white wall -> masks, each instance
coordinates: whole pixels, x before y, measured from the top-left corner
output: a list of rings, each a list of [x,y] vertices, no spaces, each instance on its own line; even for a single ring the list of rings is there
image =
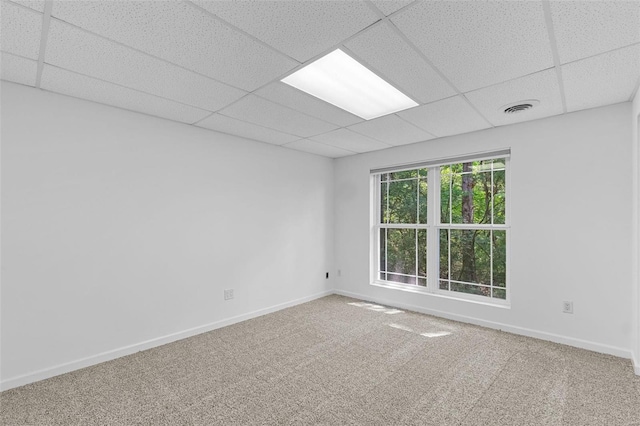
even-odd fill
[[[340,292],[624,356],[640,357],[640,282],[631,283],[638,257],[628,249],[638,243],[629,232],[638,195],[632,179],[632,154],[638,155],[637,121],[640,101],[587,111],[340,159],[333,164],[330,160],[3,82],[1,86],[2,194],[2,252],[0,381],[5,389],[189,335],[322,294],[336,287]],[[395,291],[369,285],[369,168],[494,149],[512,148],[511,310],[432,296]],[[325,281],[324,272],[333,268],[333,247],[340,278]],[[561,314],[562,300],[574,300],[574,315]],[[235,288],[235,300],[223,301],[224,288]]]
[[[632,122],[632,137],[631,141],[633,153],[631,157],[633,164],[633,191],[632,199],[633,205],[632,248],[632,278],[635,284],[633,299],[635,303],[633,313],[633,319],[634,329],[633,338],[634,364],[636,374],[640,375],[640,130],[640,96],[637,91],[634,101],[631,120]]]
[[[632,323],[631,238],[631,151],[630,102],[586,111],[339,159],[335,164],[335,183],[336,203],[335,224],[336,268],[341,270],[341,276],[336,278],[337,291],[367,299],[441,315],[627,357],[631,356]],[[497,149],[511,147],[511,218],[510,275],[511,309],[378,287],[370,285],[369,248],[370,168]],[[561,307],[564,300],[574,301],[574,315],[562,313]]]
[[[2,82],[2,197],[1,378],[4,389],[128,353],[251,316],[259,311],[318,296],[333,288],[324,273],[332,268],[333,204],[333,163],[328,159],[238,138],[148,116]],[[222,293],[224,288],[235,288],[235,300],[224,302]]]

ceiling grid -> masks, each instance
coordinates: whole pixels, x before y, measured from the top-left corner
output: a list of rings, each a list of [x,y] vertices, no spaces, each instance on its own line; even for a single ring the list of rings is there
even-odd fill
[[[464,99],[471,108],[475,109],[475,106],[473,106],[459,89],[430,61],[428,57],[415,46],[391,21],[389,21],[395,32],[399,36],[404,40],[406,44],[412,48],[415,53],[435,71],[446,84],[452,88],[459,95]],[[489,121],[484,118],[480,112],[476,110],[476,112],[488,123],[486,124],[492,125]]]
[[[44,58],[45,58],[49,29],[51,18],[52,2],[53,1],[49,0],[45,2],[43,16],[42,31],[40,44],[35,87],[40,89],[41,85],[41,81],[42,73],[44,66]]]
[[[558,51],[556,37],[555,37],[553,21],[550,7],[549,0],[543,0],[542,4],[544,9],[545,19],[554,61],[554,67],[556,72],[560,94],[562,102],[563,113],[567,113],[567,106],[562,73],[561,64]]]
[[[243,34],[245,37],[249,38],[268,49],[269,49],[278,54],[282,55],[299,64],[301,64],[301,62],[294,58],[266,43],[258,38],[236,26],[226,21],[217,15],[190,0],[184,0],[185,3],[210,16],[214,19],[236,32]]]
[[[1,0],[1,78],[8,81],[155,116],[222,133],[333,158],[367,152],[632,100],[640,83],[640,1],[494,0],[490,2],[433,0],[265,1],[250,3],[221,0],[198,0],[141,2],[22,0]],[[369,121],[280,82],[283,78],[339,48],[420,105]],[[500,109],[510,103],[533,100],[534,108],[507,116]]]

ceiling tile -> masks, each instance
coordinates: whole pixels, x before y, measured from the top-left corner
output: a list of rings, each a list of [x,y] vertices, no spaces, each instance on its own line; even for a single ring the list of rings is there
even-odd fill
[[[413,2],[413,0],[372,0],[373,4],[382,12],[387,16],[393,13],[409,4]]]
[[[307,139],[301,139],[284,145],[283,147],[289,148],[314,154],[331,158],[337,158],[356,154],[353,152]]]
[[[542,5],[540,1],[428,1],[412,7],[391,18],[392,22],[405,34],[460,91],[465,92],[536,72],[554,66]]]
[[[105,82],[45,64],[42,77],[41,87],[46,90],[117,107],[185,123],[193,123],[205,117],[209,112],[182,104],[122,87],[111,83]]]
[[[495,126],[531,120],[564,113],[557,76],[555,69],[548,70],[464,94],[471,103]],[[508,104],[525,100],[539,100],[540,104],[531,109],[512,114],[505,114],[502,107]]]
[[[386,143],[392,145],[398,145],[409,144],[428,140],[434,138],[434,136],[411,124],[395,115],[388,115],[376,119],[359,123],[349,127],[349,129]]]
[[[44,10],[45,1],[44,0],[40,1],[32,0],[10,0],[11,2],[16,3],[35,10],[41,12],[45,11]]]
[[[336,126],[301,113],[297,111],[274,103],[254,95],[249,95],[236,103],[220,111],[221,114],[235,118],[247,121],[266,127],[302,137],[307,137],[329,131],[336,128]]]
[[[363,2],[347,1],[265,1],[244,2],[226,1],[196,1],[194,3],[279,50],[301,62],[304,62],[338,44],[343,40],[365,28],[379,19],[375,12]]]
[[[360,153],[388,148],[392,145],[387,144],[352,131],[345,128],[341,128],[327,133],[315,136],[311,139],[315,141],[330,145],[346,150]]]
[[[37,60],[40,46],[42,22],[43,15],[30,9],[25,8],[10,2],[2,1],[0,14],[1,18],[0,45],[2,51]]]
[[[274,130],[226,116],[218,114],[214,114],[196,124],[197,126],[225,133],[239,136],[263,142],[279,145],[297,140],[299,137]]]
[[[334,124],[338,126],[347,126],[362,121],[361,118],[310,95],[281,82],[275,82],[260,89],[254,93],[269,100],[323,120]]]
[[[550,5],[554,30],[557,42],[559,57],[562,64],[598,54],[635,43],[640,42],[640,1],[551,1]]]
[[[241,98],[246,92],[215,81],[208,78],[123,46],[66,24],[56,19],[51,19],[45,62],[50,64],[148,93],[174,100],[211,111],[215,111]]]
[[[438,137],[448,136],[458,134],[484,129],[491,127],[461,96],[454,97],[421,106],[397,113],[402,118]]]
[[[628,101],[636,87],[638,83],[640,66],[640,45],[635,45],[561,66],[568,111],[574,111]]]
[[[90,31],[161,58],[242,89],[252,91],[285,73],[299,64],[273,50],[230,28],[201,10],[185,3],[159,1],[127,2],[56,1],[53,5],[53,16]]]
[[[35,86],[37,71],[37,61],[32,60],[13,55],[6,53],[1,53],[0,63],[1,67],[0,79],[31,86]]]
[[[426,103],[449,97],[456,94],[455,90],[441,78],[437,72],[423,60],[417,52],[411,47],[392,29],[391,25],[386,23],[372,27],[345,44],[354,54],[372,67],[381,76],[392,83],[404,93],[422,103]]]

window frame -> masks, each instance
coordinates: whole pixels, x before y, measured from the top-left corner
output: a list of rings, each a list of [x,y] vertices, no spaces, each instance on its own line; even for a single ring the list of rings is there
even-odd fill
[[[382,168],[371,170],[370,179],[371,190],[370,227],[370,285],[445,298],[508,308],[510,307],[511,293],[510,266],[510,227],[511,217],[510,206],[511,202],[510,149],[489,153],[482,153]],[[440,233],[441,229],[476,229],[505,231],[506,245],[505,260],[506,264],[505,279],[506,298],[502,299],[442,289],[439,288],[440,276],[439,264],[440,260]],[[505,224],[461,224],[441,223],[441,191],[440,166],[491,159],[505,159]],[[427,269],[426,286],[389,281],[380,279],[380,230],[386,228],[427,229]],[[381,207],[381,175],[397,171],[427,168],[427,224],[391,224],[381,223],[382,214]]]

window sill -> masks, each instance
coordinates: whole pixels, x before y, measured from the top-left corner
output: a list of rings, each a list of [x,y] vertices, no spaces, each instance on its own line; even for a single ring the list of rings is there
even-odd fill
[[[413,293],[417,293],[433,297],[459,301],[506,309],[510,309],[511,307],[509,301],[495,299],[485,300],[488,298],[481,296],[477,296],[469,294],[455,292],[453,296],[451,291],[438,290],[433,291],[424,287],[390,282],[388,281],[374,280],[371,285],[384,288],[403,291]]]

